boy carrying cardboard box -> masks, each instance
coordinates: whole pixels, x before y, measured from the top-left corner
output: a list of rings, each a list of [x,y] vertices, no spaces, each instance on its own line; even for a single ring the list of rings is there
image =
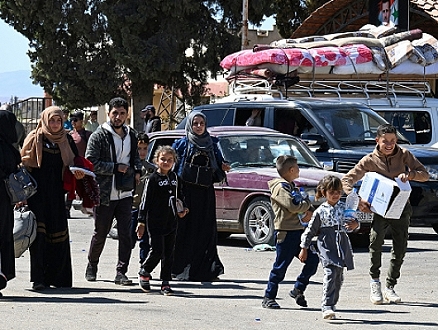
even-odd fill
[[[399,217],[394,219],[385,212],[375,213],[371,228],[369,249],[371,258],[370,274],[371,278],[371,288],[370,301],[375,304],[381,304],[384,300],[396,303],[401,302],[401,298],[395,293],[394,288],[400,275],[400,270],[407,248],[408,231],[412,209],[410,204],[407,200]],[[397,132],[395,127],[389,124],[384,124],[377,127],[376,146],[373,152],[363,157],[342,179],[344,192],[348,194],[352,191],[354,184],[365,176],[366,172],[375,172],[387,178],[396,179],[405,184],[408,180],[427,181],[429,176],[424,166],[407,150],[397,145]],[[379,277],[380,273],[382,251],[386,230],[391,226],[392,242],[391,258],[386,280],[386,287],[382,293]],[[362,198],[359,204],[359,210],[363,212],[371,212],[376,210],[376,204],[364,199],[366,189],[359,194]]]

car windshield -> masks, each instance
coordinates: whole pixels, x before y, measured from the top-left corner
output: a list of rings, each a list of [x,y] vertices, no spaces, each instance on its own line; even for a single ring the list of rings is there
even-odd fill
[[[388,123],[381,117],[373,112],[352,107],[348,109],[331,110],[323,109],[315,109],[316,116],[320,122],[341,145],[346,145],[369,144],[374,145],[378,125]],[[407,139],[403,135],[398,132],[398,143],[409,143]]]
[[[219,137],[219,145],[224,157],[230,164],[232,168],[239,167],[250,167],[271,166],[275,168],[276,158],[281,155],[291,155],[297,158],[299,166],[306,167],[321,167],[317,160],[306,146],[298,140],[286,136],[264,135],[265,136],[243,135],[235,136]]]

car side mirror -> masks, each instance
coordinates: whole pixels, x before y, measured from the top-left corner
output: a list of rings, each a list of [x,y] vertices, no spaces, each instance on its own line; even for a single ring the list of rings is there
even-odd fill
[[[321,145],[327,142],[325,138],[322,135],[313,133],[304,133],[302,134],[301,135],[301,139],[309,146]]]

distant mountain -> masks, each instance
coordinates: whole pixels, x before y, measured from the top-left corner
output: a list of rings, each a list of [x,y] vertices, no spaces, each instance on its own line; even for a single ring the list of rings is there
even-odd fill
[[[30,70],[19,70],[21,71],[16,71],[0,73],[0,102],[2,103],[10,101],[11,97],[18,97],[20,100],[32,97],[43,97],[43,90],[40,86],[32,84],[32,81],[30,77]]]

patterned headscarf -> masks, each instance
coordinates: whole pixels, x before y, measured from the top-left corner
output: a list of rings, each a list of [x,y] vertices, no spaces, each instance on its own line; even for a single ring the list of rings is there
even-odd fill
[[[41,113],[41,117],[35,130],[31,131],[25,139],[23,147],[21,151],[22,161],[25,166],[32,167],[40,167],[42,160],[43,140],[43,136],[47,138],[51,142],[57,144],[60,150],[64,165],[67,166],[73,165],[74,158],[75,156],[69,144],[66,131],[61,124],[61,130],[57,132],[53,132],[50,128],[49,123],[50,119],[56,116],[63,118],[63,114],[60,108],[56,106],[50,106]]]

